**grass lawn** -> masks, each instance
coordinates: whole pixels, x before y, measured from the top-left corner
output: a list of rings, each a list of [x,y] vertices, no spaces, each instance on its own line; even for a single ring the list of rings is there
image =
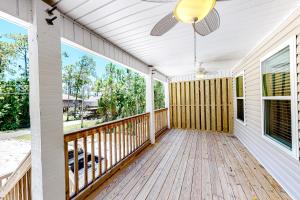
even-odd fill
[[[25,141],[31,141],[31,137],[32,138],[30,134],[26,135],[24,135],[16,137],[15,138],[16,140]]]
[[[80,121],[78,124],[68,125],[69,126],[64,126],[64,132],[67,133],[73,131],[75,131],[81,129]],[[87,128],[97,125],[101,123],[100,120],[87,120],[89,121],[84,121],[83,126],[83,128]]]

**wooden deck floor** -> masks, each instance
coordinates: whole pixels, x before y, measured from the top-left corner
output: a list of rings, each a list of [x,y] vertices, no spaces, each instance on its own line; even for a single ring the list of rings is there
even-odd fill
[[[117,199],[137,200],[148,199],[146,200],[159,199],[163,200],[172,199],[234,199],[249,200],[258,199],[269,200],[291,199],[277,183],[234,136],[223,134],[181,130],[172,130],[160,138],[156,144],[149,147],[135,160],[124,169],[120,171],[107,181],[96,191],[90,195],[89,199],[104,199],[108,200]]]

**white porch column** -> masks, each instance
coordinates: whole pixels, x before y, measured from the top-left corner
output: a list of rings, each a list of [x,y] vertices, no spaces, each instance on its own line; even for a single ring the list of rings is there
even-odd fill
[[[50,7],[40,0],[32,0],[33,23],[30,28],[29,33],[30,74],[30,113],[31,117],[32,145],[31,149],[32,159],[32,200],[65,200],[65,194],[64,158],[64,148],[62,104],[62,92],[61,57],[60,18],[58,12],[53,13],[59,18],[54,21],[52,26],[46,23],[45,18],[51,18],[45,11]]]
[[[169,108],[170,110],[169,106],[170,108],[169,97],[169,79],[168,81],[164,83],[165,100],[165,108],[168,108],[167,117],[168,123],[168,127],[170,130],[170,112]]]
[[[146,77],[146,111],[149,112],[150,112],[150,139],[152,144],[156,143],[155,142],[155,124],[154,107],[154,87],[153,70],[151,69],[149,69],[149,73]]]

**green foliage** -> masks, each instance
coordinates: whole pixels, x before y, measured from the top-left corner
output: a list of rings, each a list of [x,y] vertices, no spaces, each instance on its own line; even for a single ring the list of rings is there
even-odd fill
[[[155,81],[154,84],[154,104],[155,110],[158,109],[165,108],[165,101],[164,86],[161,82],[157,81]]]
[[[139,114],[145,112],[145,79],[138,74],[127,69],[122,69],[111,63],[106,66],[106,73],[99,79],[95,82],[99,85],[98,88],[99,93],[101,93],[101,97],[98,102],[98,114],[104,117],[103,121],[109,121],[134,115]]]
[[[19,128],[25,128],[30,127],[29,106],[29,86],[28,53],[28,47],[27,36],[22,34],[7,34],[5,35],[1,35],[0,39],[6,38],[4,39],[6,40],[0,41],[0,131],[11,130]]]

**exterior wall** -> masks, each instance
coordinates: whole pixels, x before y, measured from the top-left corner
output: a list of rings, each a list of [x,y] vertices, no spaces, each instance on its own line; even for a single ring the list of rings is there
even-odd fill
[[[233,69],[233,75],[236,75],[244,70],[245,98],[245,115],[246,125],[235,121],[234,129],[234,133],[240,140],[268,171],[281,185],[289,194],[293,199],[300,199],[300,164],[299,160],[295,159],[264,139],[262,135],[261,114],[261,102],[260,79],[260,59],[275,48],[289,39],[293,36],[297,36],[297,58],[298,102],[298,108],[300,105],[299,99],[300,85],[300,61],[298,53],[300,52],[300,7],[293,14],[258,46]],[[235,82],[233,85],[233,91],[235,91]],[[235,117],[236,115],[236,108],[235,110]]]

